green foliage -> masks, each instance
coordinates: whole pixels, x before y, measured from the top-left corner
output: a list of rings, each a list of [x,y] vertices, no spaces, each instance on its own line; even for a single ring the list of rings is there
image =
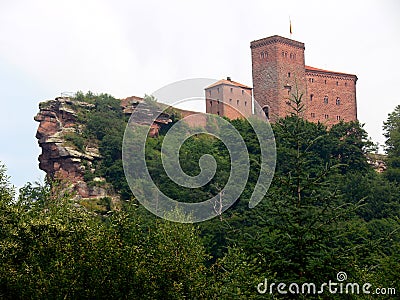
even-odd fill
[[[387,121],[384,124],[383,128],[385,131],[384,135],[387,139],[386,142],[387,162],[388,168],[385,174],[388,179],[395,182],[400,183],[400,105],[398,105],[393,112],[389,114]]]
[[[76,101],[77,100],[95,105],[93,109],[83,111],[78,111],[78,115],[85,126],[82,135],[75,133],[65,135],[66,140],[72,142],[79,150],[83,150],[84,146],[84,141],[92,141],[99,146],[99,150],[102,157],[101,164],[96,165],[96,169],[95,174],[89,171],[85,172],[84,177],[85,181],[91,183],[96,176],[105,177],[107,182],[111,183],[114,189],[121,194],[122,199],[129,199],[131,195],[129,188],[126,182],[122,166],[121,154],[123,137],[126,121],[123,115],[122,108],[120,105],[120,101],[107,94],[102,94],[96,95],[90,92],[85,94],[78,92],[75,96]]]
[[[71,142],[79,151],[84,152],[85,148],[85,138],[81,135],[80,134],[75,132],[70,132],[72,133],[68,133],[64,134],[64,138],[67,142]]]
[[[6,167],[0,162],[0,203],[8,204],[9,203],[13,200],[15,192],[13,188],[11,186],[9,180],[9,178],[6,173]]]
[[[65,194],[47,196],[42,205],[30,205],[37,200],[27,201],[28,195],[36,196],[35,186],[26,185],[23,201],[13,202],[3,197],[0,202],[1,207],[0,216],[0,298],[5,299],[157,299],[207,298],[207,270],[204,263],[207,257],[194,225],[161,221],[132,205],[128,205],[123,209],[104,220],[73,202]],[[111,205],[110,199],[100,199],[100,204]],[[5,181],[5,188],[10,189]]]
[[[57,184],[27,184],[20,190],[18,200],[5,172],[5,167],[0,164],[0,298],[9,299],[104,299],[289,299],[291,295],[259,295],[256,286],[266,278],[270,282],[321,283],[336,279],[337,272],[345,270],[352,282],[369,282],[375,287],[394,287],[399,291],[398,280],[400,273],[400,188],[396,178],[399,143],[398,138],[400,107],[396,108],[385,124],[389,172],[383,175],[374,172],[367,163],[366,156],[372,146],[362,126],[357,122],[335,124],[330,128],[303,120],[301,95],[296,94],[291,99],[292,114],[273,125],[277,148],[277,163],[275,176],[267,195],[255,209],[248,209],[248,202],[260,173],[260,151],[257,138],[249,123],[244,120],[230,121],[243,137],[249,152],[251,167],[247,185],[237,202],[218,218],[203,222],[198,225],[174,223],[158,219],[133,200],[124,203],[121,209],[112,211],[113,199],[105,198],[87,202],[74,202],[69,195],[62,193]],[[187,139],[180,149],[180,164],[184,172],[195,177],[200,171],[198,160],[205,154],[211,154],[218,164],[217,173],[209,183],[199,189],[182,188],[168,178],[161,163],[161,148],[164,137],[163,131],[157,138],[149,138],[146,143],[146,159],[149,171],[156,184],[165,194],[179,201],[193,202],[205,200],[221,192],[229,177],[231,167],[229,153],[223,143],[215,138],[200,134]],[[126,200],[131,197],[122,169],[121,147],[125,121],[118,101],[106,94],[78,93],[75,99],[95,105],[83,115],[86,127],[81,134],[84,139],[98,144],[103,160],[94,163],[95,173],[85,172],[85,180],[96,184],[94,176],[105,177]],[[341,295],[324,293],[320,299],[341,299]],[[78,147],[79,137],[73,136],[68,140]],[[148,97],[149,105],[158,105],[154,98]],[[354,296],[346,294],[346,299],[359,299]],[[297,295],[299,299],[310,297]]]

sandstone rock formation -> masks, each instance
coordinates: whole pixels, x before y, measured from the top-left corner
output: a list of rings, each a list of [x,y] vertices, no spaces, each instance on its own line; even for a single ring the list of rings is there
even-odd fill
[[[50,179],[57,179],[68,184],[70,189],[76,193],[76,197],[81,198],[97,198],[109,196],[114,196],[112,189],[106,182],[104,178],[94,178],[93,182],[103,183],[101,184],[88,184],[85,180],[84,175],[89,171],[94,173],[96,160],[101,160],[101,156],[99,152],[98,145],[93,143],[85,146],[84,149],[79,149],[65,137],[69,134],[81,133],[85,125],[80,122],[78,116],[78,111],[94,109],[94,105],[89,103],[78,101],[68,97],[58,97],[54,100],[50,100],[39,104],[39,113],[35,116],[34,120],[40,123],[36,135],[39,145],[42,149],[42,153],[39,157],[39,168],[44,171]],[[136,109],[137,105],[144,100],[138,97],[130,97],[121,100],[121,104],[124,114],[129,115]],[[162,113],[151,127],[150,136],[156,136],[163,125],[171,122],[168,114]]]
[[[95,160],[101,158],[97,147],[86,147],[85,151],[80,151],[65,140],[65,134],[69,133],[73,133],[81,130],[83,125],[78,123],[76,108],[89,109],[93,108],[93,104],[71,100],[68,98],[60,97],[53,100],[40,103],[39,107],[40,111],[35,117],[35,121],[40,122],[36,135],[39,145],[42,149],[42,153],[39,157],[39,168],[44,171],[50,179],[59,179],[71,184],[74,191],[80,196],[84,198],[97,197],[104,197],[106,193],[105,189],[95,187],[89,188],[83,177],[86,167],[90,167]]]

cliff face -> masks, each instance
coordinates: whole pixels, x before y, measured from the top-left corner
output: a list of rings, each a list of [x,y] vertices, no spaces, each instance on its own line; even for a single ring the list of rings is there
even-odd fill
[[[36,135],[39,145],[42,149],[42,153],[39,157],[39,168],[44,171],[50,179],[58,179],[67,184],[72,191],[76,193],[76,197],[81,198],[97,198],[109,196],[115,197],[111,187],[104,178],[98,177],[92,179],[90,185],[85,180],[85,174],[91,173],[95,173],[96,163],[102,159],[99,150],[97,141],[86,142],[84,147],[78,147],[69,137],[82,133],[85,124],[80,119],[78,115],[94,109],[95,105],[90,103],[78,101],[68,97],[59,97],[54,100],[50,100],[39,104],[39,113],[35,116],[34,120],[40,122]],[[129,116],[143,99],[136,97],[130,97],[125,99],[121,100],[121,106],[124,114]],[[168,114],[162,114],[151,127],[150,136],[156,136],[163,125],[171,122]]]

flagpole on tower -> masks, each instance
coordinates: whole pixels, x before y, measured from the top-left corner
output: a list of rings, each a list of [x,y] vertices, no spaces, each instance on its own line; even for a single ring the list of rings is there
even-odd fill
[[[292,25],[290,15],[289,17],[289,23],[290,27],[289,25],[290,38],[292,38]]]

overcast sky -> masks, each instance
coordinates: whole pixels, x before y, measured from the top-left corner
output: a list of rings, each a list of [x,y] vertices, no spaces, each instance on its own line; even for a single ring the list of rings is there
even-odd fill
[[[70,0],[66,1],[48,0],[0,0],[0,93],[1,105],[0,132],[1,143],[0,160],[7,165],[12,183],[19,187],[28,181],[43,180],[44,173],[38,169],[37,158],[40,152],[35,135],[38,124],[32,120],[38,109],[38,103],[59,96],[62,92],[91,91],[98,93],[105,92],[117,97],[143,96],[177,80],[201,77],[222,79],[229,75],[236,81],[252,86],[251,73],[250,41],[277,34],[289,38],[289,15],[292,21],[293,34],[291,38],[305,43],[306,64],[319,68],[358,75],[357,90],[358,116],[374,142],[383,143],[382,123],[400,102],[400,96],[398,92],[400,63],[400,0],[354,1],[265,1],[199,1]]]

